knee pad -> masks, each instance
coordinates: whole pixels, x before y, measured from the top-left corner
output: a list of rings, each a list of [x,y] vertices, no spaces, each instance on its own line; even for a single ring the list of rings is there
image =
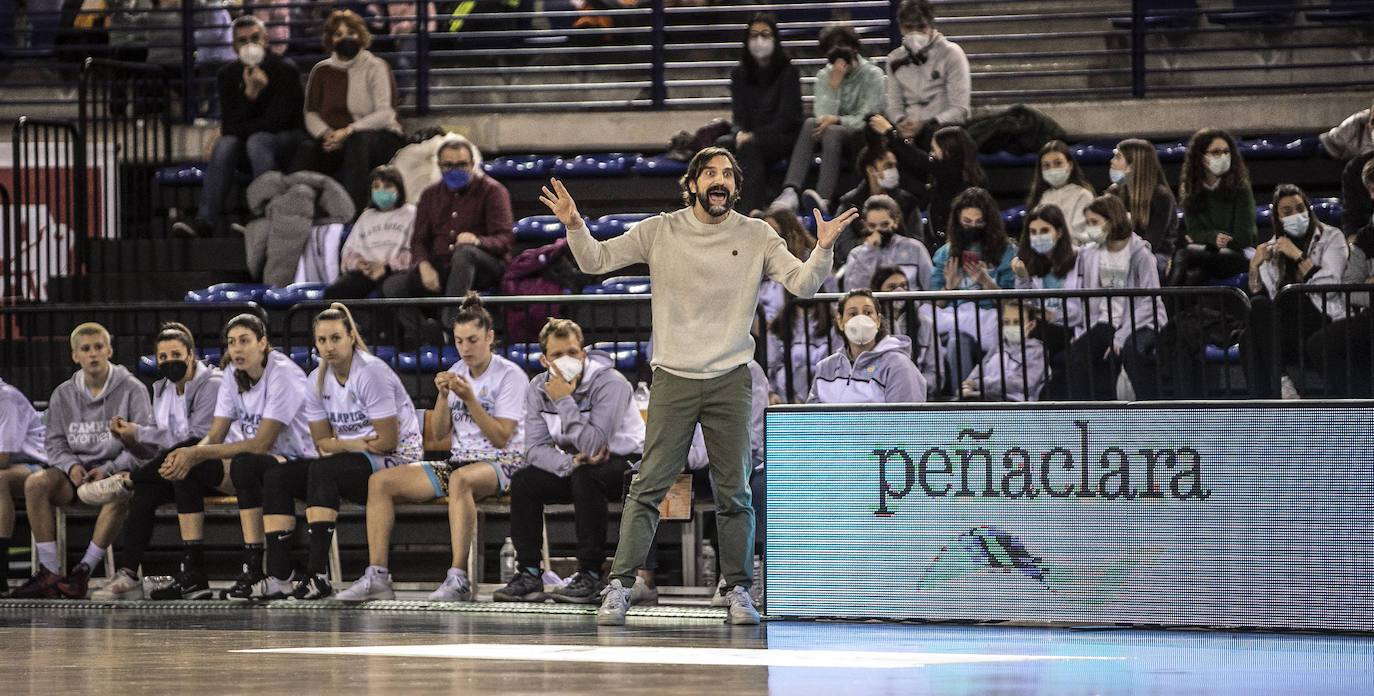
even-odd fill
[[[339,506],[339,498],[337,476],[337,468],[331,458],[328,457],[311,461],[309,468],[307,496],[307,506],[312,507],[322,507],[337,510]]]
[[[237,492],[240,509],[251,509],[263,507],[263,498],[262,494],[264,474],[268,466],[275,463],[275,457],[250,453],[240,453],[231,459],[230,476]]]
[[[267,515],[295,515],[295,500],[292,493],[286,484],[287,464],[277,464],[267,469],[264,474],[261,491],[263,513]]]

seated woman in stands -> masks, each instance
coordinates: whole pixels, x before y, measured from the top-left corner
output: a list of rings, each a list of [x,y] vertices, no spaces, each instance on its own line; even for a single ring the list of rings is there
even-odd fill
[[[833,340],[829,313],[822,303],[800,302],[775,281],[765,279],[761,281],[759,298],[765,322],[766,347],[769,357],[768,380],[771,394],[776,395],[780,401],[792,403],[800,400],[818,361],[832,350]],[[794,212],[785,208],[773,208],[762,218],[777,231],[791,253],[804,261],[816,244],[815,238],[804,228]],[[822,291],[834,292],[839,289],[833,274],[823,284]]]
[[[369,173],[375,167],[386,163],[405,142],[403,130],[397,116],[398,94],[393,74],[386,61],[367,50],[371,43],[371,34],[359,16],[350,10],[334,11],[326,22],[322,39],[323,47],[331,55],[314,66],[308,78],[305,100],[305,125],[310,136],[297,150],[290,171],[313,170],[331,175],[344,186],[359,211],[365,208],[369,199]]]
[[[1292,380],[1282,372],[1292,365],[1299,365],[1303,342],[1333,321],[1346,318],[1345,298],[1339,293],[1288,293],[1278,302],[1279,291],[1286,286],[1295,284],[1334,285],[1341,283],[1349,255],[1349,249],[1341,230],[1321,222],[1312,214],[1308,197],[1298,186],[1282,183],[1274,190],[1271,239],[1259,244],[1249,266],[1249,289],[1252,296],[1249,323],[1240,340],[1240,349],[1247,369],[1251,395],[1255,398],[1272,398],[1276,396],[1271,378],[1277,365],[1280,375],[1281,395],[1295,398],[1297,392]],[[1274,355],[1273,336],[1277,332],[1279,355]],[[1301,362],[1318,364],[1311,356]]]
[[[382,281],[393,274],[408,270],[413,266],[410,245],[416,211],[415,206],[407,202],[406,190],[399,170],[390,164],[373,168],[371,175],[371,192],[368,206],[357,219],[341,251],[340,275],[324,292],[325,299],[361,299],[381,288]]]
[[[816,246],[816,239],[806,230],[801,221],[793,211],[783,208],[770,208],[763,216],[763,220],[768,223],[783,240],[789,252],[800,260],[805,261]],[[779,282],[766,278],[761,281],[759,292],[759,303],[765,323],[771,322],[782,309],[786,299],[786,291]],[[822,284],[822,292],[837,292],[839,288],[833,274]]]
[[[839,303],[836,321],[844,336],[844,344],[840,350],[822,360],[818,366],[807,399],[807,403],[901,403],[922,402],[926,401],[926,381],[910,358],[911,342],[907,336],[889,334],[872,292],[866,288],[850,290]]]
[[[1165,279],[1178,242],[1177,201],[1167,181],[1156,150],[1149,141],[1133,138],[1118,143],[1109,166],[1109,173],[1112,183],[1106,192],[1121,198],[1129,214],[1135,233],[1150,244],[1156,259],[1160,278]]]
[[[1001,332],[1002,339],[998,349],[989,353],[962,384],[961,398],[989,401],[1012,401],[1019,402],[1038,401],[1046,381],[1045,344],[1034,336],[1039,324],[1039,313],[1028,301],[1012,300],[1001,303]]]
[[[952,203],[947,230],[947,242],[934,254],[930,288],[934,290],[967,291],[1009,289],[1014,287],[1015,277],[1010,265],[1017,253],[1017,245],[1008,239],[995,201],[989,192],[981,188],[969,188],[958,195]],[[952,395],[959,389],[959,385],[980,361],[984,353],[998,345],[1000,318],[995,302],[960,300],[951,304],[942,300],[934,312],[935,330],[943,344],[945,370],[940,387],[943,392]]]
[[[961,192],[971,187],[987,188],[989,180],[977,158],[977,144],[962,126],[946,126],[936,131],[932,138],[930,152],[923,150],[913,141],[903,138],[897,129],[883,115],[875,114],[869,118],[868,123],[871,129],[883,135],[886,146],[897,157],[901,187],[917,196],[923,207],[928,205],[930,228],[922,232],[929,249],[934,249],[944,240],[951,201]]]
[[[936,384],[937,376],[935,356],[933,323],[930,319],[931,313],[914,300],[891,301],[883,300],[880,304],[881,313],[895,335],[905,335],[912,340],[913,359],[925,379],[928,386]],[[910,286],[906,272],[898,266],[884,265],[876,269],[869,287],[872,292],[909,292]]]
[[[1051,140],[1040,149],[1026,207],[1029,211],[1046,204],[1057,206],[1067,222],[1074,247],[1081,246],[1086,242],[1083,231],[1086,225],[1083,216],[1083,212],[1096,194],[1067,144],[1060,140]]]
[[[800,75],[782,44],[776,18],[770,11],[754,14],[748,23],[739,61],[730,72],[731,132],[717,140],[716,144],[730,149],[735,153],[749,186],[741,188],[738,209],[747,212],[762,209],[772,196],[767,184],[769,167],[789,156],[796,142],[803,120]]]
[[[1374,221],[1367,217],[1348,224],[1356,230],[1350,238],[1349,256],[1341,283],[1354,285],[1363,284],[1372,288],[1347,294],[1352,316],[1335,321],[1312,336],[1306,343],[1308,361],[1324,374],[1327,396],[1366,397],[1374,396],[1374,384],[1371,379],[1374,356],[1374,312],[1369,309],[1374,298]],[[1345,215],[1349,216],[1357,195],[1363,196],[1366,206],[1374,202],[1374,159],[1360,166],[1358,195],[1352,192],[1343,197]],[[1350,164],[1360,162],[1359,157]]]
[[[1075,338],[1068,348],[1068,382],[1069,398],[1103,401],[1116,399],[1117,376],[1123,365],[1138,397],[1148,400],[1155,397],[1157,374],[1154,355],[1157,331],[1168,321],[1163,304],[1158,297],[1120,297],[1088,298],[1084,321],[1075,328]],[[1078,287],[1084,289],[1118,290],[1160,287],[1155,260],[1148,244],[1134,232],[1121,199],[1110,194],[1095,198],[1084,214],[1088,224],[1086,232],[1092,242],[1080,250],[1077,265]]]
[[[1208,280],[1226,278],[1245,272],[1248,266],[1246,251],[1253,248],[1257,242],[1255,204],[1247,169],[1233,137],[1224,130],[1208,128],[1195,133],[1187,148],[1180,180],[1179,197],[1184,211],[1185,245],[1176,252],[1167,284],[1194,286],[1205,284]]]
[[[1012,264],[1016,289],[1054,290],[1078,290],[1079,274],[1075,271],[1080,254],[1074,247],[1063,213],[1053,204],[1044,204],[1031,210],[1026,217],[1018,244],[1017,255]],[[1031,299],[1027,301],[1044,320],[1035,323],[1027,336],[1041,342],[1054,369],[1054,374],[1048,385],[1052,397],[1063,396],[1063,355],[1076,331],[1084,329],[1081,298],[1048,297]]]
[[[883,265],[897,265],[907,272],[908,286],[920,290],[927,289],[932,267],[931,255],[921,243],[907,235],[902,210],[893,198],[885,194],[876,194],[865,200],[862,210],[865,234],[861,243],[851,251],[842,272],[844,286],[848,289],[869,287],[876,267]]]
[[[473,541],[477,501],[506,491],[513,474],[524,465],[523,450],[525,395],[529,380],[520,367],[491,350],[495,337],[492,318],[475,292],[470,292],[452,318],[451,331],[461,359],[434,379],[439,395],[425,422],[430,438],[450,439],[451,453],[449,461],[420,463],[381,470],[368,478],[366,512],[370,564],[363,577],[337,596],[348,602],[392,597],[392,580],[388,569],[390,540],[397,502],[426,502],[447,497],[453,561],[442,585],[428,596],[430,601],[471,601],[474,587],[469,577],[468,558]]]

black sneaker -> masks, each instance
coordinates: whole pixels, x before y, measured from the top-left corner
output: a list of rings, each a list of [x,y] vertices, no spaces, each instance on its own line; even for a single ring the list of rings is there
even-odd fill
[[[152,591],[149,595],[150,600],[198,600],[211,598],[213,593],[209,586],[208,579],[203,573],[184,571],[175,576],[170,585]]]
[[[543,602],[548,596],[544,591],[542,577],[521,569],[506,586],[493,592],[493,600],[499,602]]]
[[[334,594],[333,588],[327,579],[316,575],[309,575],[297,585],[290,595],[291,600],[318,600],[328,598]]]
[[[267,577],[263,572],[246,571],[239,576],[232,587],[222,592],[221,598],[233,601],[249,601],[262,599],[266,591]]]
[[[588,572],[577,572],[570,580],[568,584],[553,591],[551,595],[555,602],[564,603],[593,604],[599,603],[605,583]]]

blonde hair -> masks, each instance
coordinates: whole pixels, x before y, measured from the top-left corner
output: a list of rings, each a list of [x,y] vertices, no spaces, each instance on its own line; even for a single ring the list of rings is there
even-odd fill
[[[312,324],[312,332],[322,321],[338,321],[343,323],[345,330],[354,342],[354,352],[371,353],[357,329],[356,324],[349,309],[343,303],[335,302],[316,316]],[[327,365],[321,365],[316,385],[317,393],[322,393],[325,376],[328,371]]]
[[[583,333],[580,326],[575,322],[569,319],[554,318],[550,317],[542,328],[538,338],[541,351],[547,351],[548,340],[552,338],[567,338],[575,335],[579,347],[583,340]]]
[[[70,343],[72,351],[78,350],[78,340],[83,337],[99,335],[107,345],[111,344],[111,336],[107,329],[102,325],[96,322],[85,322],[74,328],[70,335]]]

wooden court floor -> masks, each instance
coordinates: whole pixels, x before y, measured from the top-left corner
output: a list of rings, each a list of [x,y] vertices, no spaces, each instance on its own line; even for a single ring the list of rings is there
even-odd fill
[[[1085,694],[1374,694],[1374,637],[1131,630],[1081,630],[1008,627],[769,621],[758,627],[730,627],[703,611],[680,617],[631,616],[626,627],[598,628],[590,615],[498,612],[492,607],[455,611],[378,610],[282,604],[252,608],[220,602],[136,604],[115,608],[83,602],[0,602],[0,694],[354,694],[361,696],[404,694],[809,694]]]

